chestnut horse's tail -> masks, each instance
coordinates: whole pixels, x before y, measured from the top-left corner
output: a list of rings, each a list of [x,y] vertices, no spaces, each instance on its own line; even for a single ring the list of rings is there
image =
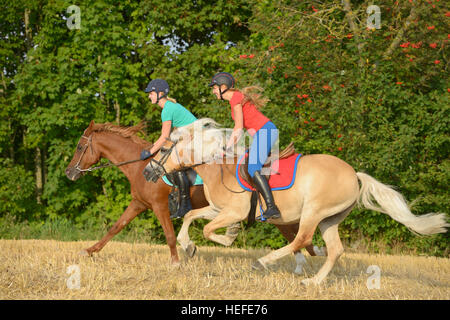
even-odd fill
[[[406,201],[402,195],[391,187],[380,182],[365,173],[358,172],[357,175],[361,183],[360,194],[358,200],[358,205],[365,208],[388,214],[392,218],[408,227],[412,232],[424,235],[428,235],[446,232],[446,227],[450,226],[447,222],[446,214],[442,213],[430,213],[419,216],[412,214]]]

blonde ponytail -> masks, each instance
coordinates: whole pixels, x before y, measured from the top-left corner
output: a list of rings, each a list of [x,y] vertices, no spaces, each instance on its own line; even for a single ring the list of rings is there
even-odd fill
[[[177,103],[177,101],[173,98],[167,96],[166,99],[174,103]]]
[[[256,86],[250,86],[245,88],[239,91],[244,95],[244,98],[241,104],[243,105],[248,102],[249,102],[256,106],[257,110],[265,106],[270,99],[264,97],[259,93],[263,91],[262,87]]]

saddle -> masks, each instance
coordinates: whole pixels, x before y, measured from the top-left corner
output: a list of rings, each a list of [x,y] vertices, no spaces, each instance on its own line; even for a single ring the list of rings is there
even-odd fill
[[[241,165],[239,165],[239,176],[244,180],[253,188],[255,188],[255,186],[254,182],[252,178],[248,172],[248,162],[245,162]],[[296,154],[294,144],[292,141],[290,144],[279,153],[278,158],[280,160],[288,158]],[[269,153],[269,155],[264,165],[263,164],[263,168],[267,168],[271,165],[271,161],[272,153]],[[272,173],[268,175],[263,175],[268,179],[269,177]]]

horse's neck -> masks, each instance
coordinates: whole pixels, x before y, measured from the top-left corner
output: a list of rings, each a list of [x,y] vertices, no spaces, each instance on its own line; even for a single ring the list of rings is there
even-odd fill
[[[125,138],[113,133],[104,132],[98,135],[98,144],[102,157],[107,159],[115,164],[126,161],[138,159],[140,156],[140,152],[143,147],[134,142],[127,138]],[[119,169],[122,171],[128,176],[130,172],[128,172],[132,165],[128,165],[124,166],[120,166]]]
[[[209,164],[203,164],[193,168],[202,179],[205,185],[213,186],[219,183],[222,184],[222,180],[227,176],[234,173],[236,169],[236,164],[220,164],[213,163]]]

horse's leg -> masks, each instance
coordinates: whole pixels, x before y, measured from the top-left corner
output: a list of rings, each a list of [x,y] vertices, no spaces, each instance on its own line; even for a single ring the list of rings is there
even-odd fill
[[[326,247],[322,247],[320,248],[312,244],[308,245],[305,248],[310,255],[311,256],[326,256],[327,254]],[[295,224],[291,226],[296,229],[295,234],[295,236],[298,232],[299,224]]]
[[[94,245],[91,247],[81,251],[80,254],[85,255],[91,255],[95,252],[99,252],[106,244],[109,241],[126,226],[130,222],[139,214],[146,210],[147,207],[137,200],[132,200],[128,207],[114,225],[112,226],[104,237]]]
[[[294,223],[296,224],[288,225],[274,225],[278,228],[282,234],[288,241],[290,244],[294,240],[296,235],[298,231],[299,223]],[[298,274],[302,274],[303,272],[303,268],[307,263],[306,259],[302,253],[301,254],[301,250],[298,250],[294,252],[296,263],[296,267],[294,271],[294,273]]]
[[[298,231],[298,223],[294,223],[296,224],[288,225],[279,225],[275,224],[275,225],[286,239],[290,243],[294,240],[296,235]]]
[[[294,240],[299,228],[299,223],[288,225],[274,225],[279,229],[282,234],[290,243]],[[294,273],[299,274],[303,273],[303,268],[307,263],[306,259],[302,253],[300,248],[294,252],[296,263],[296,268]],[[308,252],[311,256],[326,256],[326,247],[319,248],[311,244],[305,247]]]
[[[311,245],[314,232],[317,226],[320,221],[320,215],[314,214],[316,212],[307,208],[303,208],[302,217],[300,223],[299,230],[295,238],[291,243],[286,246],[274,251],[263,257],[259,259],[253,266],[256,269],[267,268],[267,265],[274,263],[277,260],[289,254],[297,251],[306,246]]]
[[[232,239],[232,242],[236,239],[239,233],[241,226],[240,222],[238,222],[228,226],[226,230],[226,236],[230,239]]]
[[[173,224],[170,218],[170,214],[168,206],[168,201],[166,200],[164,201],[155,201],[153,205],[153,210],[163,229],[164,234],[168,245],[170,250],[171,258],[171,263],[174,267],[179,265],[179,258],[176,246],[176,238],[174,229]]]
[[[290,225],[275,225],[280,231],[285,238],[290,242],[292,242],[298,232],[299,226],[298,222]],[[322,247],[320,248],[311,244],[305,247],[308,253],[312,256],[326,256],[326,247]]]
[[[200,219],[200,218],[205,219],[212,220],[217,216],[218,212],[217,210],[210,206],[209,206],[198,209],[194,209],[187,213],[184,217],[182,226],[178,234],[177,239],[183,249],[189,257],[193,257],[195,253],[196,249],[195,244],[190,240],[188,232],[189,227],[193,220]]]
[[[327,251],[326,247],[320,247],[320,248],[312,244],[305,247],[308,252],[311,256],[327,256]]]
[[[225,246],[230,246],[233,242],[237,236],[237,232],[232,234],[219,235],[213,232],[220,228],[229,226],[234,225],[239,222],[245,219],[248,214],[244,212],[240,212],[236,210],[232,211],[228,208],[226,213],[221,213],[205,226],[203,230],[204,237],[209,240],[216,242]]]
[[[344,250],[338,233],[338,226],[345,218],[351,211],[355,205],[354,202],[350,207],[335,215],[326,218],[319,223],[319,227],[323,238],[325,242],[327,251],[328,251],[327,258],[324,264],[317,274],[312,278],[303,280],[302,283],[306,285],[311,284],[320,284],[323,280],[328,274],[331,270],[337,260],[342,254]]]
[[[306,285],[313,284],[317,285],[321,283],[324,278],[326,277],[333,267],[338,258],[340,257],[344,250],[338,233],[338,224],[331,225],[326,223],[322,224],[322,222],[319,226],[328,251],[328,255],[326,260],[324,264],[319,271],[314,277],[307,279],[302,280],[302,283]]]

